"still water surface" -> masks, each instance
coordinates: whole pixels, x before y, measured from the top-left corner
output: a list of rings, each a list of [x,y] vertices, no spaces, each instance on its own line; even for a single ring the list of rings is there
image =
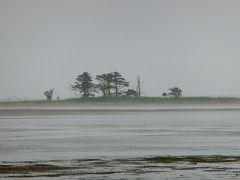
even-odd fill
[[[240,155],[240,111],[185,111],[183,112],[142,112],[106,114],[97,115],[99,114],[71,116],[27,117],[0,117],[0,161],[9,161],[46,160],[94,158],[115,158],[142,157],[154,155]]]

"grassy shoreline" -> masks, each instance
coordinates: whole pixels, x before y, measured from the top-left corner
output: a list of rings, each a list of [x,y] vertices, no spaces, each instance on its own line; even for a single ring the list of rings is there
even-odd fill
[[[240,98],[234,97],[188,97],[174,98],[152,97],[113,97],[109,98],[95,97],[94,97],[86,99],[84,98],[75,98],[69,99],[48,101],[44,100],[36,100],[16,101],[0,102],[0,105],[4,106],[5,105],[25,105],[29,104],[44,105],[71,104],[75,105],[80,104],[96,104],[94,105],[101,104],[215,104],[230,103],[240,104]]]

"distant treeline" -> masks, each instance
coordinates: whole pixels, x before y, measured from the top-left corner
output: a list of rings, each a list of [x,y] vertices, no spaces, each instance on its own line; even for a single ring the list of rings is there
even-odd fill
[[[115,71],[115,72],[108,73],[104,74],[96,75],[95,80],[98,82],[94,83],[93,82],[93,78],[88,72],[84,72],[76,77],[76,80],[72,86],[71,84],[71,88],[75,93],[75,94],[79,93],[80,97],[87,98],[95,96],[97,94],[99,94],[103,97],[114,97],[127,96],[131,96],[135,97],[137,96],[141,96],[141,84],[140,77],[137,78],[137,85],[136,89],[129,89],[130,84],[120,73]]]
[[[76,77],[75,81],[71,86],[71,90],[73,90],[75,94],[75,98],[77,97],[88,98],[93,97],[100,94],[100,96],[104,98],[108,97],[121,97],[125,96],[130,97],[140,97],[142,94],[142,82],[139,75],[139,77],[137,77],[136,88],[137,89],[133,89],[129,88],[130,84],[122,75],[122,74],[116,71],[114,72],[106,73],[97,75],[93,78],[88,72],[84,72]],[[179,87],[169,88],[169,93],[164,92],[162,95],[164,98],[167,97],[179,97],[182,95],[182,91]],[[54,94],[54,89],[50,89],[50,90],[44,92],[45,97],[46,95],[47,100],[52,100],[53,92]],[[96,83],[93,82],[94,79],[96,80]]]

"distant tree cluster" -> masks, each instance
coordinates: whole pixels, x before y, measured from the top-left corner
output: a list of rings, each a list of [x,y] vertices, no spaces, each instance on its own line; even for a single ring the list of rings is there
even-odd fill
[[[84,98],[94,97],[95,93],[100,93],[102,97],[114,97],[127,96],[131,96],[135,97],[137,96],[141,96],[141,85],[140,78],[137,79],[138,83],[137,88],[136,90],[132,89],[126,89],[129,87],[129,83],[120,73],[115,71],[110,73],[96,75],[95,80],[98,81],[94,84],[93,82],[93,78],[88,72],[84,72],[80,75],[77,76],[76,80],[72,86],[71,84],[71,88],[75,93],[77,92]]]
[[[172,87],[174,88],[170,88],[169,91],[171,92],[167,93],[166,92],[162,93],[163,98],[164,97],[176,97],[177,98],[182,96],[182,90],[181,89],[177,87]]]
[[[75,81],[71,86],[71,90],[73,90],[76,98],[78,93],[82,98],[89,98],[94,96],[97,94],[105,98],[108,97],[120,97],[124,96],[131,97],[140,97],[142,94],[142,82],[138,76],[136,85],[137,83],[136,89],[129,89],[130,84],[119,72],[115,71],[116,72],[105,73],[96,75],[94,79],[88,72],[83,72],[82,74],[78,75],[77,76]],[[182,96],[182,91],[181,89],[177,87],[172,87],[174,88],[170,88],[168,93],[166,92],[162,93],[163,98],[170,97],[174,97],[178,98]],[[54,88],[47,90],[43,93],[46,97],[47,100],[51,101],[53,96],[54,90]],[[57,100],[60,100],[59,96],[57,96]]]

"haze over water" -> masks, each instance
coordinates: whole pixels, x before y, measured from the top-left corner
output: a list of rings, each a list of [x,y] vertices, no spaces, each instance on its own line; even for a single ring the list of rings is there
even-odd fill
[[[30,178],[34,179],[79,179],[87,177],[89,179],[117,179],[122,178],[157,179],[161,177],[167,179],[239,179],[240,171],[240,98],[231,98],[240,96],[239,70],[240,64],[240,20],[240,0],[234,0],[83,0],[0,0],[0,179]],[[17,100],[34,100],[23,102],[9,102]],[[46,98],[48,101],[36,101]]]
[[[0,118],[1,127],[0,128],[0,157],[1,161],[6,161],[47,160],[52,160],[96,158],[118,158],[143,157],[157,155],[238,155],[240,152],[240,141],[239,137],[240,115],[240,111],[193,111],[182,112],[153,112],[149,113],[145,112],[135,113],[94,114],[86,115],[70,116],[28,117]]]

